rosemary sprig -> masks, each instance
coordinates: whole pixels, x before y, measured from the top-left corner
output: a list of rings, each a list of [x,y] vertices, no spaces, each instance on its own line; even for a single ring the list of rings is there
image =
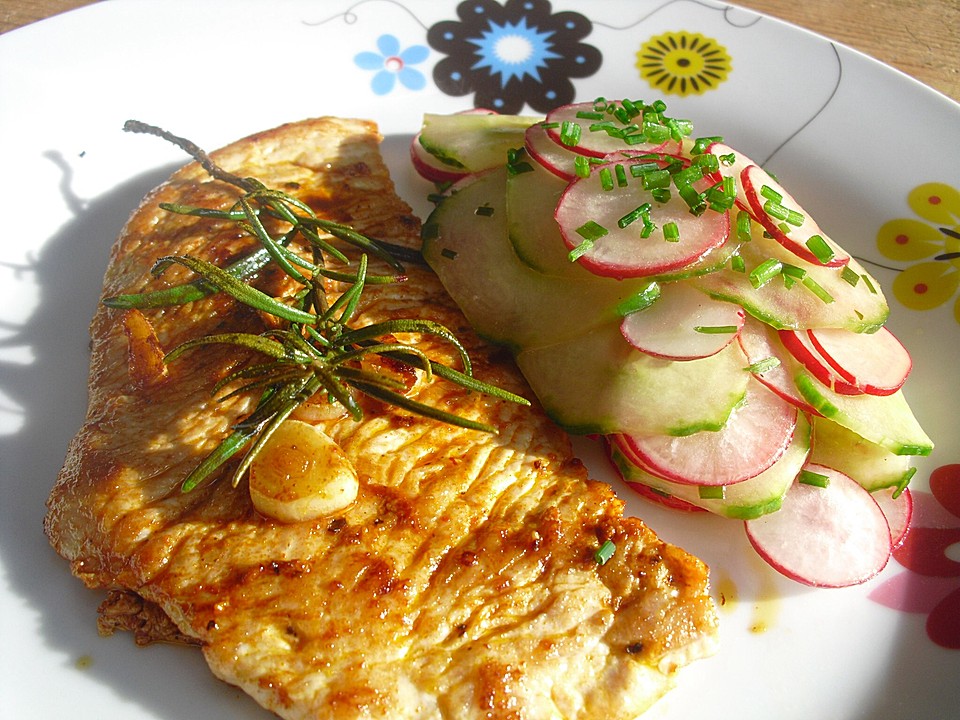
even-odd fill
[[[256,250],[224,267],[185,254],[158,258],[151,272],[158,277],[174,264],[186,267],[198,277],[194,281],[157,291],[106,298],[103,304],[117,309],[156,308],[193,302],[219,292],[277,319],[277,327],[262,333],[224,332],[196,337],[168,351],[164,362],[172,362],[205,345],[229,345],[259,354],[265,361],[236,370],[213,387],[214,395],[237,383],[221,400],[252,392],[260,398],[250,415],[236,423],[227,437],[191,471],[182,484],[184,493],[213,478],[232,457],[244,452],[231,478],[236,486],[274,430],[301,404],[318,393],[343,406],[356,421],[364,416],[357,394],[366,395],[416,414],[465,428],[494,433],[496,428],[416,401],[404,395],[404,383],[361,362],[367,356],[379,356],[422,371],[427,382],[436,378],[526,406],[528,400],[475,378],[468,352],[452,332],[441,324],[421,319],[396,319],[359,327],[350,325],[366,285],[405,282],[402,260],[418,260],[417,254],[367,237],[348,226],[318,217],[308,205],[285,193],[265,187],[260,181],[225,171],[193,142],[139,121],[127,121],[125,131],[155,135],[180,147],[198,162],[210,176],[243,191],[234,205],[225,210],[164,203],[159,207],[175,214],[232,222],[260,244]],[[462,371],[430,359],[420,348],[396,341],[396,333],[428,334],[453,346]],[[252,286],[249,281],[272,262],[299,288],[287,297],[275,297]],[[329,258],[349,267],[348,257],[328,239],[335,238],[362,251],[354,269],[331,269],[325,266]],[[391,275],[367,275],[368,255],[384,260],[395,273]],[[328,305],[323,279],[339,280],[349,287]],[[310,261],[292,249],[297,243],[310,253]],[[280,234],[270,230],[275,221],[288,228]]]

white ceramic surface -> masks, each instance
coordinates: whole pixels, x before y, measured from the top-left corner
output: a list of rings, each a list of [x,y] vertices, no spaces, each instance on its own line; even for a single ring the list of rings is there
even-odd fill
[[[423,112],[450,112],[472,106],[474,97],[448,95],[436,86],[432,70],[447,56],[427,42],[429,28],[458,18],[456,2],[414,0],[203,0],[110,0],[0,36],[0,574],[0,718],[33,718],[269,718],[244,694],[213,679],[196,650],[163,646],[136,648],[128,635],[100,638],[96,631],[97,593],[84,589],[46,543],[41,526],[45,499],[86,406],[87,323],[93,312],[110,245],[137,200],[185,159],[162,141],[122,133],[127,117],[159,124],[210,149],[260,129],[308,116],[332,114],[368,117],[381,123],[385,151],[402,193],[422,212],[427,186],[412,176],[405,152]],[[937,212],[924,219],[907,200],[912,189],[934,182],[960,189],[960,106],[891,69],[819,36],[716,2],[680,0],[555,0],[551,9],[531,0],[538,12],[576,11],[593,21],[583,41],[599,51],[603,62],[588,76],[572,78],[576,97],[664,97],[672,115],[694,119],[698,134],[719,135],[771,169],[831,234],[869,264],[893,304],[890,326],[914,354],[915,369],[905,392],[938,448],[922,462],[912,488],[935,509],[923,517],[949,533],[960,533],[960,518],[939,507],[926,490],[932,471],[959,476],[957,357],[960,333],[955,312],[960,201],[946,192]],[[622,489],[630,507],[666,538],[702,555],[714,569],[714,591],[721,600],[722,650],[680,674],[678,688],[650,712],[649,718],[934,720],[960,709],[960,652],[925,627],[933,604],[953,595],[953,612],[960,614],[960,542],[945,545],[940,577],[920,577],[895,561],[866,587],[816,591],[782,579],[752,554],[739,524],[713,517],[676,514],[645,503]],[[726,53],[721,80],[701,94],[671,95],[653,90],[634,65],[642,44],[669,33],[703,37]],[[886,222],[919,219],[935,238],[927,258],[888,257],[877,237]],[[939,308],[908,309],[889,288],[897,276],[924,262],[934,265],[917,270],[946,296]],[[529,32],[497,47],[516,63],[544,37]],[[594,446],[582,442],[584,455],[598,476],[615,481]],[[506,64],[499,79],[522,72],[523,66]]]

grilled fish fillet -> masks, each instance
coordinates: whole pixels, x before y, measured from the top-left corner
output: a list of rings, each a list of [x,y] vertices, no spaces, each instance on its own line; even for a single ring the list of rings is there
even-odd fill
[[[255,512],[244,482],[237,489],[224,480],[181,494],[181,480],[255,404],[250,396],[216,402],[211,396],[212,385],[237,367],[237,351],[220,346],[205,347],[163,369],[156,361],[159,350],[219,329],[262,330],[262,317],[225,297],[215,296],[185,306],[136,312],[99,308],[93,320],[88,415],[73,441],[49,501],[45,529],[51,543],[87,585],[110,593],[100,627],[135,629],[139,641],[173,637],[198,645],[213,672],[283,718],[633,718],[671,687],[677,668],[714,650],[716,619],[702,562],[660,539],[639,520],[624,516],[622,505],[607,485],[590,480],[565,438],[538,409],[489,398],[441,381],[416,383],[414,398],[493,424],[498,436],[452,427],[368,400],[362,422],[318,404],[304,406],[298,416],[322,427],[351,459],[361,479],[358,499],[338,515],[304,523],[281,524]],[[395,192],[378,152],[379,134],[370,122],[321,117],[250,136],[212,155],[222,167],[300,197],[322,214],[377,238],[419,248],[419,223]],[[176,215],[157,209],[160,202],[227,207],[239,193],[191,163],[146,197],[112,249],[103,296],[154,288],[190,277],[174,268],[158,280],[148,272],[158,256],[189,254],[224,263],[249,250],[251,241],[220,221]],[[477,377],[522,394],[530,394],[508,356],[477,339],[429,269],[411,266],[406,284],[367,287],[357,325],[400,316],[435,319],[458,333],[473,357]],[[600,566],[593,552],[607,538],[617,545],[613,558]],[[455,364],[450,346],[425,345],[436,359]]]

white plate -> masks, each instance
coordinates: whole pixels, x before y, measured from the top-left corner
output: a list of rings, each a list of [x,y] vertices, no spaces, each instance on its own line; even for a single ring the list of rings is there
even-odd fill
[[[87,323],[94,309],[110,244],[137,200],[185,158],[158,140],[122,133],[122,123],[132,117],[163,126],[211,149],[257,130],[306,116],[333,114],[373,117],[386,133],[385,149],[403,192],[423,210],[425,186],[413,180],[406,162],[406,145],[424,111],[447,112],[470,107],[474,97],[446,95],[433,82],[433,68],[448,55],[428,45],[428,30],[443,20],[458,21],[456,3],[409,0],[345,0],[338,2],[117,0],[89,7],[0,36],[0,228],[0,624],[0,716],[7,718],[268,718],[243,694],[212,679],[196,651],[164,646],[137,649],[128,635],[99,639],[94,625],[99,594],[84,589],[47,545],[41,530],[44,501],[85,407]],[[684,671],[677,689],[649,713],[653,718],[815,718],[934,719],[960,706],[960,650],[946,648],[960,631],[927,633],[927,616],[937,603],[960,618],[960,520],[924,491],[934,469],[951,484],[956,513],[960,463],[957,282],[960,260],[933,258],[960,249],[960,168],[956,144],[960,106],[892,70],[821,37],[717,2],[555,0],[553,11],[576,10],[594,21],[583,41],[601,51],[602,65],[589,76],[572,78],[577,97],[664,97],[673,115],[693,118],[700,134],[718,134],[774,171],[832,235],[869,263],[893,303],[890,325],[914,353],[915,370],[905,392],[938,448],[921,466],[913,484],[936,547],[916,546],[939,560],[941,577],[922,576],[893,561],[875,583],[847,590],[811,590],[784,580],[752,556],[739,523],[669,513],[632,498],[629,505],[667,539],[680,543],[711,562],[716,594],[723,593],[721,653]],[[634,65],[640,46],[668,33],[675,39],[703,36],[693,53],[721,48],[719,77],[708,91],[681,97],[653,90]],[[389,34],[408,55],[403,77],[392,63],[378,82],[394,81],[389,93],[373,81],[379,70],[355,59],[361,51],[377,52],[379,37]],[[924,231],[933,239],[913,257],[893,252],[877,239],[888,220],[896,233]],[[531,14],[524,41],[505,39],[498,49],[509,59],[522,60],[524,48],[545,48]],[[476,14],[464,5],[464,37],[481,38]],[[561,51],[563,71],[577,67],[577,50],[558,42]],[[928,187],[910,204],[911,190],[938,182],[939,205],[930,205]],[[903,304],[936,296],[943,302],[932,310],[912,310]],[[661,54],[660,62],[676,73],[680,56]],[[543,1],[512,4],[551,14]],[[602,461],[596,461],[596,474],[610,477]],[[466,69],[475,79],[490,69]],[[899,276],[907,290],[890,290]],[[925,296],[909,291],[926,282]]]

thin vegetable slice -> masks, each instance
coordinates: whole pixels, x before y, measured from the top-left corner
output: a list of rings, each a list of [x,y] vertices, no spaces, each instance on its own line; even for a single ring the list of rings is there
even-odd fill
[[[703,486],[731,485],[755,477],[769,468],[782,456],[791,442],[797,425],[798,410],[756,381],[751,381],[744,400],[731,414],[725,425],[719,431],[702,431],[684,437],[623,435],[622,442],[649,472],[674,482]]]
[[[662,285],[659,298],[648,308],[625,315],[620,327],[625,338],[633,347],[655,357],[681,361],[707,357],[720,351],[737,338],[744,323],[745,312],[737,305],[716,300],[686,283],[669,283]]]
[[[912,368],[912,358],[894,334],[885,327],[874,333],[855,333],[847,330],[828,328],[807,330],[807,334],[813,346],[835,372],[847,381],[866,393],[877,395],[890,395],[902,387]]]
[[[694,263],[707,253],[723,244],[730,235],[729,212],[707,212],[698,217],[691,213],[688,204],[676,193],[664,202],[659,202],[636,182],[617,183],[618,174],[629,176],[630,159],[602,165],[587,177],[572,181],[558,202],[555,217],[571,256],[594,274],[615,278],[642,277],[677,271]],[[678,238],[673,242],[664,235],[664,226],[675,226]]]
[[[779,511],[744,523],[748,538],[761,557],[780,573],[803,584],[818,587],[843,587],[859,584],[872,578],[886,566],[892,551],[890,528],[884,514],[871,494],[846,475],[826,466],[807,464],[804,471],[826,479],[825,487],[798,481],[790,488]]]
[[[741,184],[752,214],[775,240],[798,257],[811,263],[829,267],[841,267],[849,263],[851,257],[827,236],[809,214],[804,211],[793,197],[765,170],[755,165],[745,167],[741,174]]]

